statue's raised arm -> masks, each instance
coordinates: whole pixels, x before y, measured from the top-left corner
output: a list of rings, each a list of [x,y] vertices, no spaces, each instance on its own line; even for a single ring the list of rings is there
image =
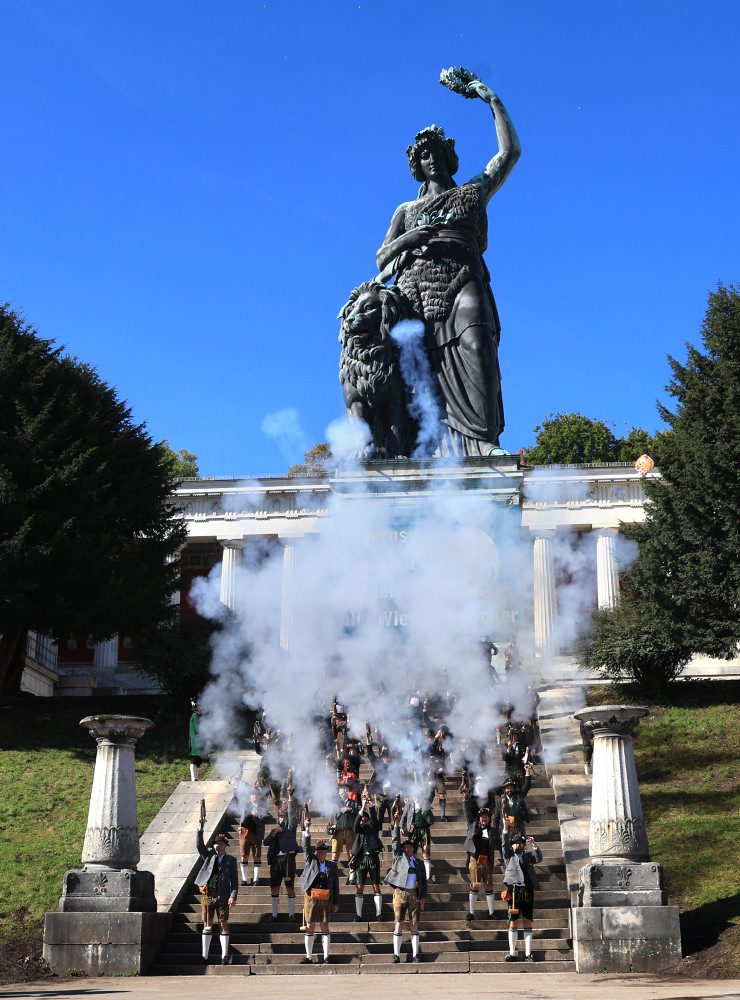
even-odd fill
[[[470,183],[477,183],[483,188],[487,202],[502,185],[521,155],[521,148],[516,130],[500,98],[477,76],[464,68],[452,67],[441,72],[439,81],[449,89],[470,99],[479,98],[489,105],[494,117],[499,149],[481,173],[472,178]]]

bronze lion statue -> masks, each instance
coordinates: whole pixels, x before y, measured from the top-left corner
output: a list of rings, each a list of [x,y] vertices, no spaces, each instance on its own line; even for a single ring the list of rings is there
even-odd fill
[[[339,339],[341,346],[339,378],[349,419],[362,419],[371,431],[371,442],[358,458],[402,458],[411,455],[415,446],[417,428],[408,411],[409,393],[402,377],[399,365],[399,350],[389,333],[399,321],[410,316],[409,309],[398,287],[384,285],[376,279],[362,284],[353,290],[339,314],[341,320]]]

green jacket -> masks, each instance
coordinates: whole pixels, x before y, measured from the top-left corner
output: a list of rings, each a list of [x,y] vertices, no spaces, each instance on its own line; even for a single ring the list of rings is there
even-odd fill
[[[198,712],[193,711],[190,718],[189,727],[189,756],[194,757],[204,757],[198,738],[199,718]]]

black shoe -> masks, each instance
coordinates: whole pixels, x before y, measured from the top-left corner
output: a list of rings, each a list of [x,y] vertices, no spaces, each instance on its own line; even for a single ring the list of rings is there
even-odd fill
[[[363,917],[357,914],[354,918],[354,922],[365,922]]]
[[[394,964],[399,964],[400,962],[400,958],[399,956],[394,954],[392,958],[393,965]]]
[[[253,878],[251,882],[251,885],[254,886],[258,886],[259,884],[259,879],[255,879]],[[244,884],[248,884],[246,883],[241,883]]]
[[[223,957],[222,956],[221,963],[224,967],[231,964],[231,956],[228,955]]]
[[[323,958],[323,963],[324,965],[328,965],[331,964],[330,956],[329,958],[328,956]]]
[[[381,914],[375,916],[375,921],[379,922],[383,922],[386,918]]]
[[[524,958],[525,963],[533,963],[534,959],[533,955],[530,954]]]
[[[240,884],[242,885],[240,886],[246,886],[249,884],[248,880],[244,879],[242,879]]]
[[[507,954],[504,960],[506,962],[515,962],[518,960],[517,959],[516,955],[508,954]]]
[[[466,923],[472,923],[475,919],[475,915],[470,912],[466,914],[465,919]]]
[[[312,959],[307,957],[305,957],[301,959],[299,964],[305,965],[309,964],[308,965],[312,964]]]
[[[412,964],[419,964],[420,962],[420,958],[417,954],[417,956],[412,957],[411,962],[412,960]]]

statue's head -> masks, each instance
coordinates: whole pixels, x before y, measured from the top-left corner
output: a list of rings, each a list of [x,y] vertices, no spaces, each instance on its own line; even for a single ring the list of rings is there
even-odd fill
[[[430,125],[416,134],[414,144],[408,147],[406,151],[412,175],[418,182],[425,182],[428,178],[423,169],[422,162],[422,154],[424,150],[432,146],[440,150],[446,159],[449,177],[452,178],[459,168],[459,159],[455,150],[455,139],[445,137],[444,129],[435,125]]]

